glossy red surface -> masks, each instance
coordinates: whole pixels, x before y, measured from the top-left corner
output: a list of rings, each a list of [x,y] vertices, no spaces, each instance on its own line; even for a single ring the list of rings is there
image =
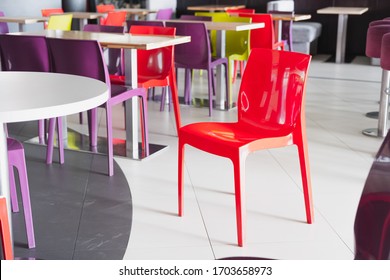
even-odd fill
[[[101,25],[118,26],[124,26],[126,19],[127,15],[126,11],[113,11],[108,13],[106,18],[102,18],[100,23]]]
[[[313,223],[313,210],[311,194],[311,184],[308,157],[305,124],[305,85],[307,77],[307,73],[311,57],[304,54],[264,49],[252,49],[242,80],[237,103],[238,111],[238,121],[233,123],[207,122],[195,123],[184,126],[179,131],[178,181],[179,201],[179,215],[183,215],[183,177],[184,145],[187,144],[209,153],[228,158],[233,162],[234,168],[238,245],[243,247],[245,235],[245,229],[243,225],[245,220],[245,194],[244,189],[245,159],[248,154],[256,150],[280,147],[291,145],[297,145],[300,162],[302,182],[306,209],[306,218],[308,223]]]
[[[11,234],[9,222],[8,217],[8,213],[7,208],[6,201],[5,197],[0,197],[0,222],[1,238],[2,246],[3,258],[6,260],[11,260],[15,257],[13,257],[13,252],[11,240]]]

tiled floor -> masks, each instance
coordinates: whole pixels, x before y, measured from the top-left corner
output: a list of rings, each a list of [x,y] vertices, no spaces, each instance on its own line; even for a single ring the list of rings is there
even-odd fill
[[[305,223],[305,213],[296,148],[292,147],[256,152],[248,157],[246,166],[247,232],[247,243],[242,249],[236,245],[236,231],[232,165],[229,160],[210,155],[190,147],[186,147],[185,178],[185,199],[184,217],[177,217],[177,139],[175,131],[173,112],[159,112],[159,103],[149,101],[150,142],[170,146],[145,160],[137,161],[115,157],[128,180],[133,201],[133,221],[130,237],[124,259],[211,259],[235,256],[255,256],[280,259],[354,259],[353,224],[359,198],[373,158],[383,139],[372,138],[362,135],[361,129],[376,126],[378,121],[364,117],[366,112],[377,110],[379,97],[381,68],[369,65],[365,57],[358,58],[351,64],[338,65],[324,62],[325,56],[316,56],[312,62],[309,74],[306,103],[308,140],[315,214],[315,222],[310,225]],[[226,111],[215,110],[212,118],[208,117],[208,109],[182,105],[181,110],[183,124],[200,121],[230,121],[236,119],[236,110]],[[122,109],[120,105],[115,112],[115,134],[119,137],[124,137]],[[196,95],[208,93],[205,81],[196,74],[197,81],[193,90]],[[78,116],[72,116],[69,122],[73,129],[81,130],[86,129],[77,124]],[[100,134],[104,135],[104,118],[102,113]],[[179,86],[182,90],[182,76],[179,76]]]
[[[373,158],[383,139],[372,138],[362,135],[361,129],[376,126],[378,121],[364,117],[365,112],[376,110],[378,106],[381,72],[380,67],[367,65],[368,61],[363,57],[357,58],[353,64],[338,65],[322,62],[324,57],[316,56],[311,65],[307,87],[307,126],[315,215],[315,222],[311,225],[306,224],[298,161],[295,147],[257,152],[248,157],[246,169],[247,229],[247,244],[242,249],[236,245],[235,207],[234,203],[232,165],[229,160],[210,155],[190,147],[186,148],[185,177],[185,202],[184,217],[177,217],[177,140],[175,136],[173,112],[158,112],[159,103],[149,102],[149,118],[151,142],[170,145],[168,149],[143,161],[133,161],[121,158],[116,159],[129,181],[133,199],[133,220],[132,231],[124,259],[212,259],[233,256],[256,256],[281,259],[353,259],[354,251],[353,224],[358,201]],[[192,122],[213,120],[222,121],[235,120],[236,110],[227,112],[216,111],[212,118],[208,118],[207,109],[181,106],[183,125]],[[198,80],[193,92],[207,94],[206,82]],[[119,124],[117,134],[124,134]],[[117,117],[123,117],[121,112]]]

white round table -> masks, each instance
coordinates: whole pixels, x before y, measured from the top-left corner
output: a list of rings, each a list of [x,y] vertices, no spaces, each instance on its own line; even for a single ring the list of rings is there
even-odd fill
[[[0,176],[0,196],[6,197],[8,205],[9,220],[11,224],[8,164],[8,157],[5,125],[6,123],[27,121],[50,118],[68,115],[91,109],[96,107],[107,101],[109,97],[109,90],[107,85],[99,80],[73,75],[38,72],[13,72],[0,72]]]

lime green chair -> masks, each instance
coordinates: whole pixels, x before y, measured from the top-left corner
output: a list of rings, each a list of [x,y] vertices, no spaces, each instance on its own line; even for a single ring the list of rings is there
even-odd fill
[[[60,30],[67,31],[71,30],[72,20],[72,14],[62,14],[60,15],[52,15],[50,16],[48,24],[47,29],[52,30]]]
[[[234,80],[233,77],[234,70],[236,67],[235,62],[241,61],[242,65],[241,69],[243,69],[243,62],[248,60],[249,55],[250,51],[250,30],[244,31],[226,31],[226,35],[225,54],[229,61],[229,77],[230,93],[231,91],[231,86]],[[234,22],[251,23],[252,19],[234,16],[230,16],[226,13],[220,13],[198,12],[194,14],[197,16],[207,16],[212,17],[212,21],[217,22]],[[212,55],[215,56],[216,54],[216,31],[212,30],[210,35],[213,50]]]

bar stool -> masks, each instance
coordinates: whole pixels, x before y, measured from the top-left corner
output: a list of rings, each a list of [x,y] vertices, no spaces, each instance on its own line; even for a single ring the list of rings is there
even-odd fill
[[[3,258],[5,260],[12,260],[13,258],[13,252],[11,238],[10,226],[9,224],[7,206],[5,197],[0,197],[0,221],[1,239]]]
[[[363,134],[365,135],[377,137],[384,137],[387,132],[386,125],[387,127],[387,115],[384,115],[384,111],[388,112],[387,111],[388,104],[382,104],[382,100],[387,99],[385,92],[383,92],[387,89],[389,82],[389,78],[388,71],[382,67],[382,77],[380,99],[381,99],[379,108],[378,121],[378,128],[371,128],[363,130]],[[390,32],[390,24],[386,24],[382,25],[376,25],[369,27],[367,32],[366,51],[366,55],[371,58],[381,58],[382,39],[385,34]]]

